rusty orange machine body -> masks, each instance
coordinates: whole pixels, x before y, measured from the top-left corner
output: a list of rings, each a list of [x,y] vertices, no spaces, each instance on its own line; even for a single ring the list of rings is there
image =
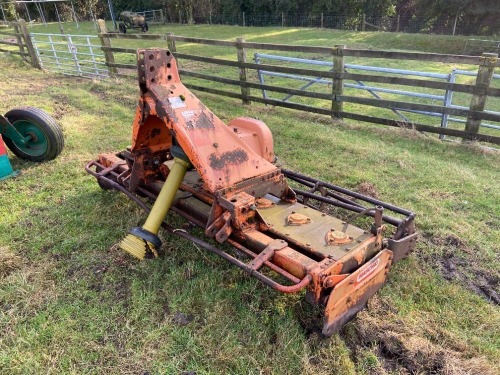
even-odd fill
[[[169,208],[204,229],[206,236],[218,242],[231,244],[233,251],[247,255],[251,261],[243,263],[229,251],[224,251],[206,241],[174,228],[163,222],[162,227],[171,233],[188,239],[234,264],[272,288],[285,293],[294,293],[305,289],[306,299],[311,303],[324,307],[323,334],[330,335],[338,330],[365,306],[366,302],[385,282],[391,265],[411,252],[416,240],[414,214],[406,210],[310,177],[275,166],[272,134],[264,123],[251,118],[239,118],[225,124],[205,106],[181,83],[174,58],[168,50],[138,50],[139,83],[141,94],[134,121],[131,147],[123,152],[102,155],[86,167],[103,188],[114,188],[124,193],[149,212],[150,208],[142,198],[156,200],[171,172],[174,158],[182,158],[188,166]],[[161,246],[161,241],[146,230],[145,245]],[[371,217],[365,228],[351,225],[352,218]],[[342,210],[342,220],[328,213]],[[146,257],[157,255],[155,251],[146,253]],[[390,227],[394,228],[390,236],[385,236]],[[281,283],[276,280],[285,278],[289,282]]]

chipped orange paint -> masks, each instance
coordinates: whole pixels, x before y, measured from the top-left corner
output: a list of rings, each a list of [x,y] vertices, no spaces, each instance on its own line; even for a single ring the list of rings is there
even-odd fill
[[[353,226],[340,230],[340,220],[307,205],[306,201],[298,202],[282,171],[272,163],[275,161],[272,134],[263,122],[248,118],[236,118],[226,125],[206,107],[181,83],[175,59],[167,49],[138,50],[138,71],[141,94],[134,119],[131,149],[120,154],[100,154],[95,176],[101,178],[98,174],[113,171],[113,180],[132,192],[139,188],[154,196],[161,188],[160,182],[169,174],[168,160],[172,160],[174,152],[182,152],[195,168],[186,175],[181,187],[188,199],[194,199],[197,204],[173,206],[177,211],[193,222],[204,227],[206,235],[221,243],[228,242],[247,254],[255,254],[249,268],[253,276],[263,264],[267,265],[296,284],[287,287],[275,282],[266,284],[285,293],[292,293],[307,287],[306,300],[325,307],[324,333],[330,335],[363,307],[369,297],[379,289],[385,281],[393,256],[391,250],[384,250],[382,216],[382,208],[376,208],[375,229],[369,232]],[[325,188],[315,187],[313,191],[319,191],[325,198]]]
[[[139,50],[138,66],[141,79],[141,96],[134,121],[132,151],[148,148],[153,152],[157,150],[168,149],[171,141],[170,130],[174,134],[179,144],[203,180],[205,189],[212,193],[222,189],[231,187],[246,180],[278,170],[275,166],[256,152],[254,148],[241,141],[237,134],[227,126],[181,83],[176,62],[171,53],[165,50]]]

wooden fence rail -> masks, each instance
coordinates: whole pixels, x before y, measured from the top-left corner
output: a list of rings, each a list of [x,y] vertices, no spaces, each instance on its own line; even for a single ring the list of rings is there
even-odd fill
[[[0,48],[0,52],[8,53],[22,56],[25,59],[36,68],[40,69],[41,67],[30,37],[28,29],[25,21],[21,19],[19,21],[15,22],[0,21],[0,26],[4,27],[0,28],[0,45],[19,47],[18,50],[5,48]],[[15,41],[5,39],[1,36],[15,37]],[[10,31],[11,27],[15,32]],[[2,29],[7,26],[7,30]]]
[[[500,144],[500,136],[479,133],[482,120],[500,122],[500,114],[485,111],[485,104],[488,97],[500,98],[500,88],[489,87],[495,67],[500,67],[498,56],[493,54],[484,54],[480,56],[472,56],[352,49],[342,45],[331,47],[286,45],[248,42],[241,38],[234,41],[227,41],[178,36],[170,33],[166,35],[144,34],[128,34],[108,33],[104,21],[99,20],[99,36],[107,65],[110,69],[110,73],[122,77],[136,77],[137,64],[123,63],[117,60],[116,54],[136,54],[136,48],[112,47],[112,40],[118,39],[137,40],[159,40],[162,47],[166,43],[177,59],[181,59],[235,68],[238,74],[238,80],[184,69],[180,69],[180,75],[238,87],[240,92],[233,92],[217,88],[191,84],[184,84],[191,89],[241,99],[245,104],[256,102],[303,111],[383,125],[410,128],[431,133],[460,137],[465,140],[474,140]],[[473,65],[478,66],[479,72],[475,84],[467,84],[371,74],[362,74],[346,72],[344,68],[346,57],[356,57],[440,62]],[[404,101],[378,99],[345,95],[344,90],[346,80],[369,82],[452,91],[471,94],[470,108],[464,109],[431,104],[411,103]],[[464,117],[466,122],[464,130],[454,129],[352,113],[345,109],[344,103],[352,103],[380,108],[430,112]],[[321,54],[327,55],[333,63],[333,70],[329,71],[247,62],[247,49],[269,50]],[[332,93],[321,93],[259,83],[250,81],[249,71],[264,71],[291,74],[332,80]],[[18,46],[19,51],[0,48],[0,52],[6,51],[29,58],[34,67],[41,68],[24,21],[18,22],[0,23],[14,28],[14,32],[0,29],[0,45],[11,46]],[[178,52],[176,42],[192,43],[233,48],[235,54],[235,60],[221,59]],[[251,88],[328,101],[331,108],[324,108],[284,101],[252,95]],[[1,34],[15,37],[17,42],[1,39]]]
[[[345,46],[328,47],[287,45],[247,42],[241,38],[234,41],[227,41],[169,35],[147,35],[146,40],[165,40],[177,59],[237,68],[239,80],[180,69],[181,76],[196,78],[212,82],[239,87],[240,93],[200,85],[186,84],[189,89],[240,99],[245,103],[256,102],[342,118],[346,118],[383,125],[410,128],[431,133],[460,137],[465,140],[474,140],[500,144],[500,136],[479,133],[481,120],[486,120],[500,122],[500,115],[484,111],[484,104],[487,97],[500,97],[500,88],[489,87],[492,78],[486,79],[500,63],[497,56],[489,54],[477,56],[447,55],[443,54],[403,52],[350,49]],[[370,74],[347,73],[344,69],[346,56],[355,57],[424,61],[476,65],[484,72],[478,75],[479,84],[466,84]],[[471,105],[468,109],[452,108],[439,105],[412,103],[393,100],[385,100],[344,95],[343,87],[346,80],[359,81],[443,90],[472,94]],[[401,121],[352,113],[344,110],[343,103],[352,103],[381,108],[422,111],[466,117],[465,131],[417,123],[407,123]],[[322,54],[331,56],[334,69],[330,71],[251,63],[246,60],[247,49],[253,49]],[[332,80],[332,94],[314,92],[253,82],[249,82],[248,75],[249,70],[256,70],[328,79]],[[235,60],[229,60],[178,52],[176,42],[192,43],[233,48],[236,53]],[[285,94],[331,101],[331,109],[283,101],[251,95],[250,89],[266,90]],[[130,48],[111,47],[111,39],[142,39],[142,34],[127,35],[101,32],[100,37],[109,42],[103,49],[106,53],[112,54],[117,53],[136,54],[136,49]],[[109,60],[108,67],[134,70],[133,76],[135,76],[136,64],[121,64]]]

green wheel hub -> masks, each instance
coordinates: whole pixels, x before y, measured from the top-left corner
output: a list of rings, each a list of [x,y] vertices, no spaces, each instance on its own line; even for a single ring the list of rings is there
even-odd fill
[[[40,156],[46,153],[48,148],[47,136],[45,134],[36,123],[26,120],[18,120],[13,123],[13,125],[17,130],[20,133],[25,137],[26,143],[23,144],[14,142],[16,146],[23,152],[31,156]]]
[[[4,137],[4,141],[8,148],[17,156],[25,160],[37,162],[42,162],[54,159],[60,154],[64,146],[64,136],[61,128],[53,118],[43,111],[37,108],[31,107],[25,107],[10,110],[3,116],[8,123],[10,129],[14,132],[9,136]]]

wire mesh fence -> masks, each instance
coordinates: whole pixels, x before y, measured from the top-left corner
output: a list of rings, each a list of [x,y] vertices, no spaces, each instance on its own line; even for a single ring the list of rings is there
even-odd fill
[[[327,12],[321,13],[287,13],[275,12],[263,13],[224,11],[219,12],[206,9],[177,8],[169,6],[158,9],[143,9],[139,11],[140,4],[135,4],[134,10],[146,17],[147,22],[193,24],[214,24],[262,27],[267,26],[323,28],[354,31],[375,31],[456,35],[494,36],[500,34],[500,25],[494,14],[479,16],[459,16],[444,14],[440,16],[426,17],[403,14],[395,14],[391,16],[383,16],[376,14],[335,14]],[[30,4],[23,2],[26,6],[17,8],[15,15],[5,11],[0,3],[0,20],[7,20],[14,21],[19,18],[23,18],[30,22],[47,22],[89,20],[94,21],[98,18],[109,19],[111,15],[106,7],[94,12],[91,7],[74,7],[72,2],[58,2],[50,0],[42,9],[40,3]],[[117,17],[118,11],[112,16]]]
[[[233,13],[211,13],[203,15],[196,14],[188,15],[180,11],[167,13],[164,16],[165,22],[188,24],[214,24],[262,27],[303,27],[358,31],[375,31],[455,35],[495,35],[496,31],[487,21],[481,22],[475,22],[469,18],[464,17],[446,16],[429,19],[424,17],[396,15],[392,16],[383,16],[363,14],[355,15],[337,15],[325,13],[307,14],[269,13],[265,14]]]

